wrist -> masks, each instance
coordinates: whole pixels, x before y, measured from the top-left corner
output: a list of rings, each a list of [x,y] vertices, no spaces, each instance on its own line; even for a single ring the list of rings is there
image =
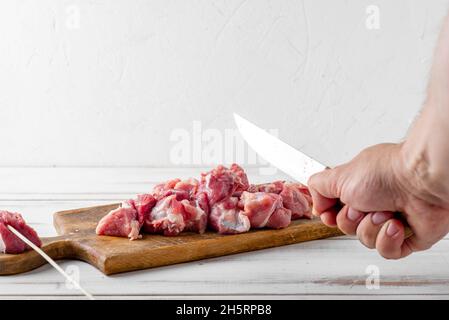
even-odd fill
[[[442,205],[448,201],[447,196],[446,188],[448,184],[438,172],[440,172],[433,163],[432,156],[424,143],[414,142],[409,140],[397,145],[393,159],[392,166],[395,179],[402,190],[405,199],[411,196],[419,198],[428,203],[435,205]]]

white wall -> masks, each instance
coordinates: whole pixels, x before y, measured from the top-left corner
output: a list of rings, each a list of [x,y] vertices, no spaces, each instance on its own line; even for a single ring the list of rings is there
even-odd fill
[[[174,129],[192,130],[192,121],[199,120],[203,128],[233,128],[231,113],[235,110],[262,126],[279,129],[279,137],[331,165],[348,159],[364,146],[383,141],[396,141],[402,137],[421,104],[433,48],[442,19],[448,8],[448,0],[306,0],[302,1],[284,0],[263,1],[259,0],[214,1],[210,0],[80,0],[76,1],[46,0],[35,1],[1,0],[0,6],[0,166],[83,166],[120,165],[170,166],[169,153],[174,143],[169,140]],[[380,8],[380,30],[371,30],[366,27],[366,7],[374,4]]]

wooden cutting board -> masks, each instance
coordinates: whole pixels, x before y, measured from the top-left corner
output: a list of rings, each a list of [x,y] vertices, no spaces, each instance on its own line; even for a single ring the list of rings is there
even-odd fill
[[[159,235],[144,235],[142,239],[133,241],[123,238],[95,235],[95,228],[99,220],[111,210],[117,208],[119,204],[114,204],[59,212],[54,214],[54,224],[59,236],[42,238],[43,245],[42,249],[54,259],[74,259],[86,261],[100,270],[106,275],[179,263],[244,252],[336,236],[343,234],[338,229],[326,227],[318,220],[300,220],[293,222],[288,228],[277,230],[261,229],[238,235],[221,235],[211,232],[207,232],[202,235],[190,233],[185,233],[175,237],[167,237]],[[46,263],[35,251],[28,251],[21,254],[0,254],[0,275],[6,275],[22,273],[36,268]]]

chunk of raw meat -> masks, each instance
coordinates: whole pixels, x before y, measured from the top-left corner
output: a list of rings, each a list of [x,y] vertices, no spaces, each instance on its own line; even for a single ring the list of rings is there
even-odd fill
[[[189,231],[201,233],[204,233],[207,226],[207,213],[202,208],[199,201],[195,198],[191,200],[184,199],[180,201],[178,200],[176,195],[170,195],[158,201],[156,205],[146,219],[144,225],[144,230],[149,233],[161,233],[168,236],[172,236],[177,235],[183,231]]]
[[[164,194],[168,191],[174,188],[177,183],[181,181],[181,180],[177,178],[177,179],[168,180],[168,181],[158,184],[153,188],[153,196],[157,199],[164,197]]]
[[[206,173],[202,173],[201,181],[199,191],[206,193],[209,202],[209,206],[212,206],[220,201],[232,196],[236,192],[246,191],[249,186],[247,178],[242,168],[235,164],[229,169],[221,165]]]
[[[251,226],[250,222],[247,216],[242,212],[238,206],[239,199],[236,197],[230,197],[212,206],[211,211],[209,218],[209,224],[211,228],[221,234],[234,234],[248,232]]]
[[[0,211],[0,253],[16,254],[21,253],[31,248],[8,229],[7,226],[10,225],[18,231],[24,236],[37,246],[40,247],[42,243],[35,230],[28,226],[22,217],[19,213],[13,213],[6,211]]]
[[[203,209],[198,205],[196,201],[192,200],[193,201],[183,200],[182,199],[181,203],[183,207],[183,216],[185,224],[185,230],[188,231],[197,232],[201,234],[205,232],[207,225],[207,215]]]
[[[244,214],[249,218],[252,228],[261,228],[266,227],[269,220],[272,215],[277,209],[282,208],[282,198],[278,195],[273,193],[259,192],[253,193],[247,192],[243,192],[240,201],[240,205],[244,210]],[[281,226],[273,225],[278,219],[272,219],[271,227],[279,228]]]
[[[135,240],[141,237],[139,233],[140,232],[141,224],[139,223],[138,216],[136,209],[130,206],[126,206],[124,207],[120,207],[111,211],[105,216],[101,219],[96,228],[96,234],[101,235],[123,237],[127,237],[131,240]],[[129,201],[122,205],[129,204]]]
[[[150,214],[152,209],[155,205],[157,201],[151,194],[140,194],[142,195],[138,195],[136,199],[134,199],[134,206],[137,212],[138,218],[138,220],[141,226],[142,226],[146,217]]]
[[[199,184],[198,180],[193,178],[186,180],[182,181],[179,179],[175,179],[156,185],[153,189],[153,194],[156,199],[159,200],[171,195],[176,195],[176,199],[179,201],[186,199],[190,199],[196,192]]]
[[[189,198],[192,198],[197,192],[199,185],[199,181],[196,179],[192,178],[185,180],[177,182],[173,189],[179,191],[187,192],[189,196]]]
[[[123,202],[119,208],[113,210],[100,220],[95,231],[99,235],[105,235],[112,236],[127,237],[131,240],[135,240],[141,238],[140,231],[145,220],[150,214],[152,209],[156,203],[156,199],[150,194],[139,194],[135,199],[131,199]]]
[[[152,233],[161,233],[167,236],[172,236],[177,235],[183,231],[185,227],[183,212],[183,206],[180,201],[176,200],[176,195],[171,195],[166,197],[159,200],[158,201],[148,217],[146,219],[143,227],[145,232]]]
[[[155,205],[157,201],[151,194],[139,194],[135,199],[131,199],[126,201],[122,203],[122,208],[133,208],[136,210],[137,214],[137,219],[140,225],[140,228],[143,224],[145,219],[150,213],[152,209]]]
[[[282,207],[277,209],[276,209],[270,217],[267,222],[266,227],[270,228],[277,229],[285,228],[289,226],[291,222],[291,210]]]
[[[235,192],[241,192],[245,191],[249,188],[249,184],[247,176],[243,169],[238,165],[234,163],[234,164],[231,165],[230,170],[234,173],[236,188]]]
[[[291,210],[292,220],[303,218],[312,218],[312,209],[311,211],[312,203],[312,199],[308,189],[306,186],[299,183],[289,183],[285,183],[280,195],[282,198],[284,207]]]
[[[293,220],[301,218],[312,218],[311,206],[312,208],[312,198],[308,189],[305,185],[298,183],[279,181],[274,182],[268,183],[255,185],[251,185],[248,190],[250,192],[266,192],[279,194],[282,198],[284,207],[291,210],[292,218]]]
[[[203,192],[199,192],[201,193],[197,193],[194,197],[194,200],[197,206],[201,208],[206,214],[208,216],[210,212],[209,201],[208,203],[207,195]]]
[[[261,184],[255,185],[250,185],[248,192],[264,192],[280,194],[284,186],[284,181],[273,181],[275,182]]]

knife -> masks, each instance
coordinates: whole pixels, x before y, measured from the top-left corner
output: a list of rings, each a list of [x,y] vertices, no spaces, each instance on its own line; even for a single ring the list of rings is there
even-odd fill
[[[308,180],[312,175],[328,168],[328,167],[303,153],[270,134],[265,130],[260,128],[246,119],[235,113],[233,113],[235,123],[239,131],[243,138],[252,149],[266,161],[301,183],[307,185]],[[405,240],[414,234],[403,218],[399,216],[405,226]]]

